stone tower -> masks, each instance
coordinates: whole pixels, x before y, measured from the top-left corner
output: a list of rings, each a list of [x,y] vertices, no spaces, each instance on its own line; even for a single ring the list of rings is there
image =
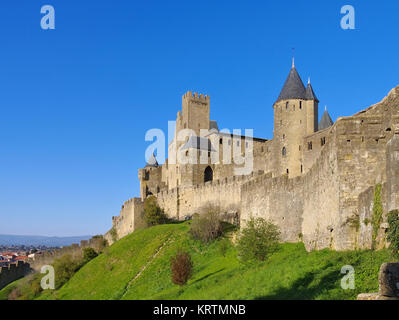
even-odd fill
[[[276,175],[286,174],[290,177],[294,177],[302,174],[304,170],[303,159],[302,155],[304,148],[309,147],[303,145],[303,138],[317,131],[318,121],[318,101],[309,80],[306,89],[297,71],[293,60],[292,67],[279,96],[273,107],[274,111],[274,148],[276,156],[275,163]]]
[[[200,129],[209,129],[210,117],[210,97],[207,95],[195,93],[188,91],[182,98],[182,114],[178,113],[176,128],[176,130],[181,129],[190,129],[194,130],[196,135],[200,137]]]
[[[181,152],[181,147],[191,141],[189,135],[188,137],[186,131],[183,136],[179,136],[180,130],[188,129],[192,130],[191,135],[199,137],[201,134],[201,129],[210,130],[210,96],[189,91],[182,96],[182,111],[177,112],[176,126],[174,138],[168,147],[168,152],[169,158],[167,178],[169,188],[171,189],[180,185],[193,184],[194,169],[193,165],[187,164],[180,164],[178,160],[178,153]],[[206,135],[209,132],[205,132]]]

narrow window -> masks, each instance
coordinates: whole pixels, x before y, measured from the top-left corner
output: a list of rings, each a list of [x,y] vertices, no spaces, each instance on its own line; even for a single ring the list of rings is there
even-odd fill
[[[288,101],[287,103],[286,101],[286,109],[288,109],[289,105]]]
[[[326,139],[327,138],[323,137],[321,139],[321,146],[325,145],[326,141]]]
[[[301,163],[301,173],[303,173],[303,165]]]
[[[223,143],[223,139],[221,137],[219,141],[220,145]]]
[[[299,109],[302,109],[302,101],[300,101],[299,104]]]
[[[285,138],[285,134],[284,133],[282,137],[283,137],[284,140]]]
[[[285,157],[286,155],[286,147],[283,147],[282,152],[282,156]]]
[[[289,173],[289,169],[287,167],[286,172],[288,175]]]
[[[308,150],[312,150],[312,142],[308,142]]]
[[[299,151],[301,151],[301,145],[299,145]]]

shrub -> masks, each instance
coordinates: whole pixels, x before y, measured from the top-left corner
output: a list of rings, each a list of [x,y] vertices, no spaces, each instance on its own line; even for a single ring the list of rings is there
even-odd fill
[[[40,282],[43,275],[39,273],[36,273],[27,275],[17,283],[17,285],[11,289],[7,296],[7,300],[32,300],[39,296],[42,291]]]
[[[54,260],[54,264],[53,264],[55,271],[55,285],[57,289],[59,288],[67,282],[83,264],[82,260],[77,259],[68,254]]]
[[[266,260],[268,256],[277,251],[279,246],[280,232],[278,227],[271,222],[260,218],[251,218],[248,222],[246,227],[240,232],[237,249],[240,259],[244,261],[258,260],[262,261]]]
[[[21,290],[17,287],[15,288],[10,292],[8,296],[8,300],[18,300],[22,295]]]
[[[89,247],[83,249],[83,258],[85,264],[93,259],[99,255],[97,253],[93,248]]]
[[[149,196],[151,197],[146,198],[144,202],[144,219],[148,225],[152,226],[165,223],[167,222],[167,218],[163,211],[158,205],[155,197],[153,196]]]
[[[210,207],[206,207],[201,215],[197,214],[193,217],[190,228],[190,232],[193,238],[202,242],[207,243],[220,237],[223,233],[223,226],[220,220],[220,216],[219,211],[217,208]]]
[[[104,237],[103,235],[96,235],[92,237],[92,240],[96,240],[98,245],[98,248],[100,253],[108,246],[108,242]]]
[[[113,242],[116,242],[118,239],[118,235],[117,231],[115,227],[112,227],[110,231],[110,235]]]
[[[389,247],[395,255],[398,255],[399,251],[399,212],[398,210],[394,210],[388,213],[388,223],[389,225],[387,239],[390,243]]]
[[[178,285],[182,286],[187,283],[188,279],[192,276],[193,270],[193,265],[190,254],[188,252],[178,251],[175,257],[172,257],[171,262],[172,282]]]

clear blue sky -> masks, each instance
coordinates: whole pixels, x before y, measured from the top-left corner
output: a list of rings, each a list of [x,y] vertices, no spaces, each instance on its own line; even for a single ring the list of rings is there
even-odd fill
[[[0,153],[0,233],[55,235],[61,236],[103,233],[111,227],[111,217],[118,214],[123,201],[139,194],[138,169],[144,166],[144,152],[149,143],[144,140],[145,131],[152,128],[167,129],[167,120],[174,120],[181,105],[181,97],[188,89],[211,95],[211,118],[217,120],[220,128],[254,128],[254,136],[272,138],[273,126],[272,106],[291,68],[292,47],[296,48],[296,66],[304,82],[310,76],[322,110],[326,104],[332,118],[350,115],[381,100],[399,82],[398,1],[332,1],[309,0],[305,1],[207,1],[132,1],[22,0],[18,1],[4,0],[0,4]],[[356,12],[356,30],[341,30],[340,25],[340,8],[346,4],[354,5]],[[53,4],[56,14],[56,29],[44,31],[40,27],[41,5]]]

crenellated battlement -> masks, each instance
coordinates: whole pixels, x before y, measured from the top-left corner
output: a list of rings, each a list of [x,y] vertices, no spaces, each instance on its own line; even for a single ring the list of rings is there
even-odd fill
[[[183,100],[190,100],[199,101],[207,103],[209,103],[210,99],[210,97],[211,96],[196,92],[188,91],[183,96]]]
[[[18,261],[17,263],[13,263],[6,266],[0,267],[0,290],[12,282],[23,277],[31,272],[30,264],[22,261]]]

